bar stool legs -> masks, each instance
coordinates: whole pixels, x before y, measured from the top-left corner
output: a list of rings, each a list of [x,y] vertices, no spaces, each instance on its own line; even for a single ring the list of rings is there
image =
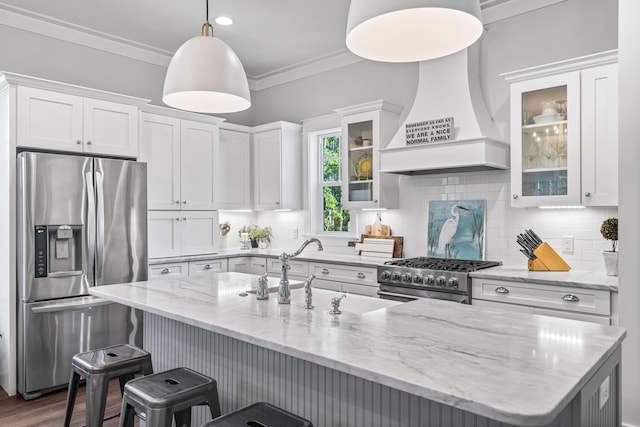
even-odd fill
[[[124,344],[76,354],[72,360],[72,368],[69,383],[64,424],[64,427],[69,427],[77,395],[77,391],[81,376],[86,377],[86,406],[85,413],[86,427],[101,427],[103,422],[109,383],[112,378],[119,378],[121,393],[123,393],[125,385],[128,381],[133,379],[136,372],[146,375],[152,373],[151,354],[132,345]],[[133,423],[133,413],[129,418]]]

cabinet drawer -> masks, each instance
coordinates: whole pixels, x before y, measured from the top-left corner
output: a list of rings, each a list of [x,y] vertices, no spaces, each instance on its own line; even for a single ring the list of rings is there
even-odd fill
[[[377,273],[376,269],[370,268],[364,268],[345,266],[330,264],[314,264],[311,271],[318,279],[322,279],[336,281],[361,284],[368,284],[372,286],[378,287],[377,280]]]
[[[486,300],[512,304],[516,304],[544,309],[553,309],[562,311],[603,315],[609,316],[611,312],[610,291],[557,286],[483,279],[472,279],[472,299],[477,300]]]
[[[471,305],[482,307],[486,307],[509,311],[520,312],[570,319],[584,321],[606,325],[611,325],[610,317],[606,316],[588,314],[577,312],[546,309],[539,308],[528,306],[513,304],[498,302],[487,301],[474,299]]]
[[[289,263],[288,276],[303,276],[306,278],[309,274],[309,266],[308,262],[302,261],[290,260]],[[268,269],[267,271],[276,275],[279,277],[281,273],[282,263],[279,259],[272,259],[267,259]]]
[[[211,260],[193,261],[189,262],[189,276],[200,274],[205,274],[219,272],[227,272],[227,259],[215,259]]]
[[[176,263],[153,265],[149,266],[149,279],[151,280],[155,278],[182,277],[187,277],[188,273],[188,263],[184,262],[182,263]]]

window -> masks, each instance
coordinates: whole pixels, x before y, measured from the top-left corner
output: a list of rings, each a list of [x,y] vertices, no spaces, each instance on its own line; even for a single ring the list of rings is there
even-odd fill
[[[321,200],[319,204],[322,208],[322,232],[349,232],[350,211],[342,209],[341,201],[342,189],[341,179],[342,173],[342,159],[340,139],[340,133],[319,134],[320,160],[320,174],[319,181],[320,189],[319,193]]]

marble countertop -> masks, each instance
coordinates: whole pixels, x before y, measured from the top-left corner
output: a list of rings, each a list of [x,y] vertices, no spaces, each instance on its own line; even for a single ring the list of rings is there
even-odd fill
[[[614,292],[618,292],[618,277],[608,276],[601,272],[579,271],[570,270],[566,272],[554,271],[530,271],[524,267],[502,266],[498,266],[469,273],[472,278],[479,278],[531,283],[547,285],[553,285],[605,290]]]
[[[394,388],[503,422],[518,425],[545,425],[561,411],[620,344],[627,332],[620,328],[570,320],[465,305],[430,299],[418,300],[357,315],[346,312],[338,316],[329,314],[329,308],[317,307],[310,311],[297,304],[279,305],[274,297],[260,302],[252,295],[241,297],[237,293],[250,288],[255,277],[239,273],[221,273],[213,276],[184,279],[159,279],[151,281],[93,287],[89,293],[107,299],[345,372]]]

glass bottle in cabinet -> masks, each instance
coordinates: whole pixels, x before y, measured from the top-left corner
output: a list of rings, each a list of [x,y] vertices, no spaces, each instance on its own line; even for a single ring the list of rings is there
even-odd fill
[[[516,83],[511,86],[512,160],[512,206],[534,206],[575,203],[580,205],[580,106],[579,77],[574,73],[565,74]]]

